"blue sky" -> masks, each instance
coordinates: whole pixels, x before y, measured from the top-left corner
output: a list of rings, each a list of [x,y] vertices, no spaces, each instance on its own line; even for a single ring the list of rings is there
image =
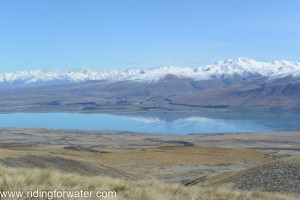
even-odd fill
[[[249,57],[261,61],[270,61],[276,59],[296,60],[300,62],[300,0],[212,0],[208,1],[194,0],[65,0],[0,0],[0,72],[34,69],[48,70],[53,69],[78,69],[84,67],[95,69],[104,70],[113,68],[124,69],[131,67],[140,67],[144,68],[164,66],[182,66],[195,67],[215,62],[222,59],[242,57]]]

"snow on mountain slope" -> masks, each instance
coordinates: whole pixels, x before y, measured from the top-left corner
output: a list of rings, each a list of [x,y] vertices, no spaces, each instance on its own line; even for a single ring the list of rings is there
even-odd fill
[[[6,73],[0,74],[0,84],[26,84],[43,83],[48,84],[56,82],[73,83],[96,80],[102,80],[117,81],[126,80],[146,82],[156,82],[162,79],[168,75],[172,75],[183,78],[190,78],[196,80],[206,80],[215,78],[226,80],[231,79],[237,76],[243,79],[251,79],[261,77],[265,77],[271,80],[287,76],[291,76],[295,78],[300,78],[300,62],[295,62],[285,61],[285,60],[269,62],[259,62],[252,59],[244,58],[239,58],[235,60],[231,59],[220,61],[210,65],[199,67],[195,69],[182,67],[165,67],[146,70],[133,68],[123,71],[116,70],[104,71],[94,71],[90,70],[78,71],[71,71],[59,72],[53,71],[47,72],[43,72],[39,70],[33,71],[23,71],[12,73]]]
[[[236,60],[229,59],[224,61],[220,61],[210,65],[196,69],[196,71],[201,72],[205,72],[211,77],[232,77],[235,75],[241,76],[244,79],[252,78],[263,77],[273,78],[279,75],[282,76],[287,76],[292,75],[293,77],[295,71],[300,72],[300,62],[291,62],[283,60],[279,61],[267,62],[259,62],[252,59],[244,58],[239,58]]]

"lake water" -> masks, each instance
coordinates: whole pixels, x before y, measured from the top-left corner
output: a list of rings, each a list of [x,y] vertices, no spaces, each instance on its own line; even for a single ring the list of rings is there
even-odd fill
[[[172,134],[208,133],[231,132],[245,132],[268,131],[300,130],[300,113],[271,113],[227,112],[205,112],[201,113],[195,112],[157,112],[155,113],[134,113],[118,114],[114,115],[110,114],[88,114],[66,113],[26,113],[0,114],[0,127],[33,127],[44,128],[67,129],[94,130],[102,130],[127,131],[153,133]]]

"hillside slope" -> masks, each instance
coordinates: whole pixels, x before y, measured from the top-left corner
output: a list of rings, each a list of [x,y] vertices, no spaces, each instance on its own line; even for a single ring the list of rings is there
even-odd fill
[[[2,181],[0,183],[1,191],[13,191],[17,190],[26,192],[27,191],[39,189],[41,191],[54,191],[55,189],[59,191],[94,191],[93,194],[97,191],[104,191],[107,196],[109,192],[117,192],[115,193],[110,193],[110,199],[125,200],[123,199],[138,200],[204,200],[227,200],[231,199],[248,200],[268,200],[272,199],[281,200],[296,200],[299,198],[295,195],[289,194],[270,193],[258,191],[241,191],[235,190],[229,187],[201,187],[197,186],[185,187],[178,184],[164,183],[157,181],[129,181],[99,176],[81,176],[77,174],[67,174],[52,170],[28,169],[21,168],[15,169],[4,167],[0,167],[0,176]],[[87,199],[75,197],[73,198],[61,198],[64,199]],[[1,198],[4,199],[21,199],[19,198]],[[89,199],[100,199],[93,196]]]
[[[236,189],[249,190],[259,189],[264,191],[273,192],[291,193],[295,193],[300,195],[300,157],[292,157],[290,158],[285,158],[269,162],[265,164],[255,167],[237,172],[232,175],[224,176],[218,180],[218,175],[213,182],[213,184],[223,184],[232,183]]]

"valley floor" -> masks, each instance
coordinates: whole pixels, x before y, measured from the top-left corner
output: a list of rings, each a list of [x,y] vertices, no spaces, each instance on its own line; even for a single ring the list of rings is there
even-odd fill
[[[46,169],[54,173],[74,174],[69,178],[98,176],[111,182],[110,188],[116,189],[115,183],[121,185],[118,190],[120,199],[245,199],[297,199],[300,192],[300,157],[300,132],[249,133],[233,134],[154,135],[141,133],[123,132],[64,130],[20,128],[1,128],[0,133],[0,156],[1,172],[8,170],[12,177],[15,170],[24,170],[25,177],[34,167],[40,173]],[[142,189],[161,195],[154,198],[149,194],[142,198]],[[157,188],[160,183],[162,188],[169,188],[170,196],[163,194],[163,190]],[[216,191],[204,198],[203,193]],[[2,190],[11,189],[6,185],[1,185]],[[139,196],[129,196],[130,191]],[[87,181],[84,177],[79,180]],[[229,198],[225,195],[234,195]],[[80,184],[92,184],[85,182]],[[136,187],[136,191],[130,187]],[[1,178],[5,177],[2,172]],[[104,182],[101,186],[106,187]],[[255,174],[261,175],[257,178]],[[185,198],[181,195],[188,195]]]

